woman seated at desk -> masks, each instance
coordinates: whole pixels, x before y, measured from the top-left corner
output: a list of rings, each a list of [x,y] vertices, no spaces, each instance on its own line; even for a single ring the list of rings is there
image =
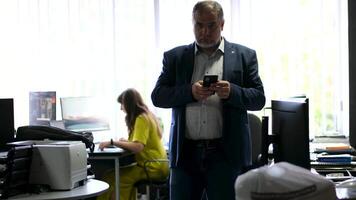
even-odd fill
[[[134,152],[137,165],[132,166],[120,169],[120,184],[119,188],[120,196],[120,200],[127,200],[136,199],[136,191],[134,185],[136,182],[147,178],[143,167],[145,160],[160,159],[167,159],[167,155],[161,140],[162,136],[162,130],[159,121],[144,103],[140,94],[134,89],[128,89],[119,95],[118,101],[121,105],[121,109],[126,113],[125,121],[128,128],[128,140],[124,139],[105,141],[99,144],[100,149],[113,145]],[[169,172],[168,163],[163,162],[151,162],[148,168],[148,171],[150,178],[163,179],[167,177]],[[115,199],[115,182],[114,173],[110,173],[105,176],[104,181],[108,182],[110,186],[108,192],[98,197],[101,200]]]

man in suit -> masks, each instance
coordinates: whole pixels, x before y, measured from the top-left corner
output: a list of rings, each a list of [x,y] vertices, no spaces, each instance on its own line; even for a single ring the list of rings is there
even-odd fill
[[[172,120],[170,134],[169,154],[171,171],[170,188],[170,197],[174,200],[200,200],[205,191],[209,200],[234,200],[234,183],[238,175],[251,164],[251,144],[247,114],[247,110],[261,110],[265,104],[265,97],[262,83],[258,73],[257,57],[255,51],[241,45],[231,43],[221,36],[224,25],[223,9],[220,4],[214,1],[201,1],[195,5],[192,11],[195,40],[193,44],[177,47],[164,53],[163,68],[151,96],[154,105],[163,108],[172,108]],[[208,74],[218,75],[218,81],[207,87],[203,86],[203,77]]]

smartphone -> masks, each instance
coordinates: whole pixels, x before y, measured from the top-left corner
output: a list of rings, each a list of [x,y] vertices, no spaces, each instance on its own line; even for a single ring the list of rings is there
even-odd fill
[[[203,79],[203,87],[209,87],[212,83],[216,83],[218,80],[218,75],[205,75]]]

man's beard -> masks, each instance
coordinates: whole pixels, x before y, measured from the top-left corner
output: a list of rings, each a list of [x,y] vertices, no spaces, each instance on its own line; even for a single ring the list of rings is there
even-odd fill
[[[207,42],[203,41],[205,42],[199,42],[196,40],[197,45],[202,48],[213,48],[217,47],[220,43],[220,41],[215,41]]]
[[[202,48],[211,48],[215,46],[217,45],[214,43],[208,43],[204,42],[202,43],[197,42],[198,46]]]

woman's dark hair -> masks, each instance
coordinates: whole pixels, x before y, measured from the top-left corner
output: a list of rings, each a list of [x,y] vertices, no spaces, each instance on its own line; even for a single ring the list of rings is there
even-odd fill
[[[159,136],[161,137],[162,131],[159,125],[157,118],[150,112],[148,108],[145,104],[140,94],[136,89],[130,88],[121,93],[118,98],[117,101],[122,105],[125,110],[126,114],[125,121],[129,131],[129,134],[131,134],[134,128],[135,123],[136,119],[139,115],[143,114],[148,117],[149,121],[153,119],[156,126],[157,127]]]

